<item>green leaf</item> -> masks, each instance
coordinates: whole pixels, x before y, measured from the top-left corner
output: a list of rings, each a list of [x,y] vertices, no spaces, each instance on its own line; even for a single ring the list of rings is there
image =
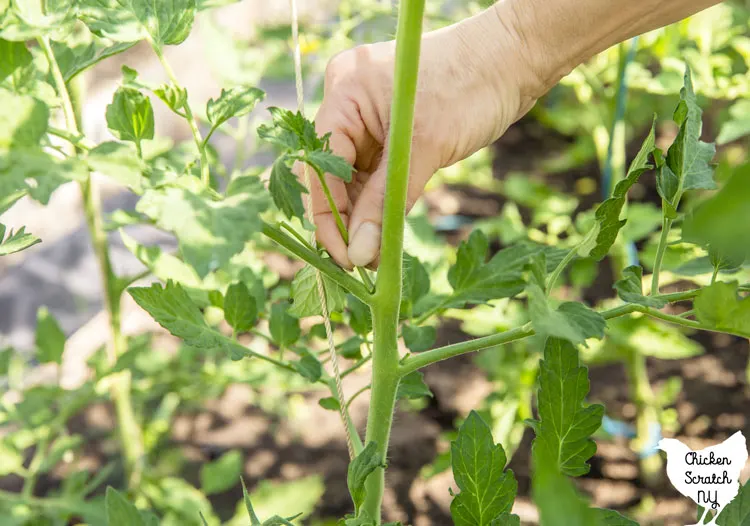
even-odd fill
[[[228,90],[222,89],[221,93],[218,99],[209,99],[207,106],[207,116],[209,121],[212,125],[212,130],[217,128],[231,118],[246,115],[254,109],[257,103],[264,99],[265,94],[262,90],[252,87],[238,86]]]
[[[448,270],[448,280],[454,291],[447,305],[454,307],[461,307],[467,303],[482,303],[488,300],[514,296],[524,290],[525,282],[523,275],[524,269],[534,256],[542,253],[547,254],[547,270],[552,269],[561,258],[564,251],[530,243],[519,243],[496,253],[489,262],[485,263],[489,244],[485,234],[477,230],[472,233],[467,241],[460,243],[456,263]]]
[[[307,265],[298,271],[291,285],[291,295],[293,299],[293,304],[288,313],[299,318],[323,314],[320,298],[318,292],[317,279],[316,275],[317,271],[314,267]],[[332,280],[326,275],[321,273],[324,287],[328,312],[342,312],[346,304],[346,291],[337,283]]]
[[[340,411],[340,405],[337,399],[332,397],[326,397],[321,399],[317,402],[321,407],[327,410],[334,411]]]
[[[47,106],[37,99],[27,95],[18,95],[0,88],[0,154],[6,149],[38,146],[42,138],[47,131],[49,116],[49,111]]]
[[[240,477],[241,484],[243,493],[243,501],[247,512],[250,519],[250,526],[261,526],[260,521],[255,512],[250,498],[248,494],[246,486],[242,477]]]
[[[136,207],[137,211],[153,219],[160,228],[172,232],[177,236],[184,261],[192,266],[202,279],[211,271],[222,268],[232,257],[241,252],[254,234],[260,231],[262,225],[260,214],[267,208],[268,200],[258,177],[246,176],[248,184],[244,186],[241,193],[230,195],[220,200],[213,200],[211,193],[201,187],[194,191],[174,185],[146,191]],[[186,184],[200,184],[196,178],[189,176],[183,179]]]
[[[507,511],[494,519],[490,524],[490,526],[521,526],[520,517],[517,515],[512,514]]]
[[[422,298],[430,292],[430,279],[429,274],[419,259],[404,252],[403,255],[403,266],[401,310],[400,314],[402,318],[406,318],[411,317],[411,313],[415,304]]]
[[[323,370],[321,362],[311,353],[305,350],[301,352],[301,358],[292,364],[296,371],[302,376],[311,382],[316,382],[321,378]]]
[[[426,396],[433,397],[433,394],[424,381],[423,373],[419,371],[414,371],[401,378],[397,391],[396,398],[399,399],[418,399]]]
[[[585,344],[585,340],[592,338],[603,339],[606,322],[602,316],[581,303],[575,302],[565,302],[554,308],[540,285],[536,283],[530,283],[527,288],[527,292],[529,299],[529,313],[532,324],[537,334],[544,336],[551,336],[565,339],[577,344]]]
[[[729,114],[730,118],[722,124],[719,134],[716,140],[717,143],[721,145],[737,140],[750,134],[750,100],[744,99],[739,99],[729,109]]]
[[[317,150],[328,150],[326,141],[318,137],[313,123],[305,118],[300,112],[292,112],[288,110],[276,107],[268,107],[272,117],[272,125],[259,125],[258,132],[259,137],[290,152],[296,152],[301,149],[310,152]]]
[[[362,358],[361,349],[364,340],[358,336],[353,336],[344,342],[339,346],[337,351],[340,356],[349,359],[354,359],[358,360]]]
[[[536,435],[534,446],[550,458],[554,466],[558,466],[561,473],[570,476],[580,476],[588,473],[590,468],[586,461],[596,452],[596,444],[589,438],[601,425],[604,410],[603,406],[597,404],[584,406],[583,402],[589,391],[589,382],[586,367],[580,365],[577,349],[568,342],[555,338],[549,338],[544,349],[544,358],[540,361],[539,388],[537,399],[539,420],[529,422],[533,425]]]
[[[112,102],[106,109],[106,121],[109,129],[119,140],[130,141],[139,144],[143,139],[154,139],[154,115],[150,99],[134,88],[120,87],[114,94]]]
[[[261,522],[264,526],[286,524],[298,518],[304,518],[310,516],[320,501],[325,489],[322,478],[317,475],[312,475],[286,482],[273,483],[268,481],[260,482],[250,496],[258,516],[270,517]],[[298,513],[294,516],[286,516],[293,510]],[[281,518],[277,513],[282,511],[286,518]],[[246,524],[245,520],[238,524]],[[301,519],[298,524],[302,524]]]
[[[0,147],[0,196],[8,196],[12,197],[20,192],[27,193],[33,198],[43,204],[47,203],[53,191],[60,185],[71,180],[84,181],[88,175],[84,165],[79,159],[54,157],[37,146],[29,147],[14,147],[8,151]]]
[[[298,318],[288,315],[289,303],[285,301],[275,303],[272,305],[269,323],[269,328],[273,341],[278,347],[283,348],[293,344],[299,339],[301,332]]]
[[[171,0],[167,2],[156,2],[149,0],[79,0],[79,17],[94,33],[119,42],[131,42],[150,38],[156,46],[181,44],[191,32],[196,10],[195,0]]]
[[[296,217],[301,219],[304,217],[305,209],[302,200],[302,193],[308,193],[307,189],[300,183],[296,176],[292,171],[288,164],[289,160],[287,156],[282,156],[275,161],[272,167],[269,182],[269,190],[273,199],[274,204],[290,219]]]
[[[713,196],[696,207],[685,219],[682,230],[683,239],[707,248],[712,252],[734,260],[744,260],[750,253],[750,231],[747,227],[750,222],[750,162],[737,168],[725,185]]]
[[[67,38],[64,42],[50,41],[55,56],[64,79],[67,83],[76,76],[92,66],[105,59],[130,49],[137,42],[114,42],[108,39],[93,36],[89,31],[83,31]]]
[[[372,319],[370,307],[353,295],[349,294],[347,297],[347,304],[350,314],[349,325],[353,331],[363,337],[368,335],[372,330]]]
[[[622,273],[622,279],[618,280],[614,285],[619,297],[624,301],[643,305],[648,307],[661,308],[665,306],[666,302],[657,298],[643,295],[642,280],[642,268],[636,265],[625,268]]]
[[[145,246],[141,245],[133,238],[128,235],[124,230],[120,230],[121,239],[126,248],[140,261],[151,270],[152,274],[161,280],[166,281],[170,279],[184,286],[194,288],[202,288],[202,282],[193,268],[176,257],[166,253],[158,246]]]
[[[224,312],[225,318],[229,325],[238,332],[246,332],[250,330],[256,322],[257,316],[257,306],[254,298],[245,284],[241,282],[232,284],[228,289],[224,301]]]
[[[430,349],[435,343],[437,335],[437,331],[435,327],[429,326],[415,326],[407,324],[402,325],[402,334],[406,347],[413,353],[423,352]]]
[[[243,457],[241,451],[237,450],[232,450],[227,452],[213,462],[206,463],[201,466],[200,474],[201,488],[206,495],[210,495],[224,492],[234,487],[243,470]]]
[[[107,526],[145,526],[144,522],[140,513],[136,507],[111,486],[107,486],[105,502],[107,521]]]
[[[598,525],[605,526],[639,526],[637,522],[626,517],[613,510],[596,508],[592,510],[596,519]]]
[[[699,291],[694,301],[697,319],[703,323],[720,330],[725,330],[743,336],[750,337],[750,297],[740,298],[738,294],[738,283],[733,281],[729,283],[723,282],[717,282]]]
[[[6,226],[0,223],[0,256],[12,254],[26,249],[41,242],[41,239],[29,233],[26,233],[24,225],[14,233],[12,229],[8,231],[6,237]]]
[[[721,514],[717,518],[715,523],[719,526],[750,526],[750,483],[746,483],[740,489],[736,497],[722,510]]]
[[[32,56],[24,42],[12,42],[0,39],[0,85],[4,84],[11,88],[12,91],[19,92],[25,89],[34,80],[33,75]]]
[[[99,172],[132,189],[137,193],[142,192],[144,179],[143,175],[145,165],[130,145],[114,142],[103,142],[88,152],[86,160],[91,170]]]
[[[347,476],[347,485],[355,507],[355,513],[358,514],[366,496],[365,483],[368,476],[374,471],[379,468],[386,468],[383,460],[377,450],[378,445],[374,442],[369,442],[365,447],[349,464]]]
[[[488,526],[510,511],[517,491],[517,483],[512,471],[504,471],[507,461],[505,453],[500,444],[495,444],[489,427],[476,412],[472,411],[459,430],[456,440],[451,443],[451,462],[454,478],[461,492],[455,496],[451,504],[451,516],[456,526]]]
[[[330,152],[322,150],[316,150],[305,154],[304,160],[315,168],[317,172],[323,175],[329,174],[339,178],[347,182],[351,182],[352,178],[353,167],[344,159]]]
[[[187,90],[183,87],[177,86],[171,83],[165,83],[153,90],[154,94],[160,99],[174,112],[182,116],[181,111],[188,102]]]
[[[50,314],[46,307],[41,307],[37,313],[37,320],[36,333],[35,337],[37,350],[37,358],[40,363],[54,363],[61,364],[66,338],[56,319]]]
[[[582,257],[591,257],[599,261],[605,257],[617,238],[619,232],[626,223],[625,219],[620,220],[620,215],[627,199],[627,192],[638,180],[642,174],[653,167],[647,162],[655,147],[655,122],[651,128],[638,153],[630,166],[626,177],[616,185],[611,197],[599,205],[595,213],[595,223],[593,229],[589,233],[587,237],[588,242],[581,246],[578,251],[578,255]]]
[[[159,324],[175,336],[184,340],[186,344],[199,349],[216,349],[226,352],[232,359],[237,360],[247,356],[247,350],[241,345],[208,326],[201,312],[181,286],[168,280],[166,287],[162,288],[161,284],[156,283],[149,287],[138,287],[130,288],[129,292],[138,305],[148,312]]]

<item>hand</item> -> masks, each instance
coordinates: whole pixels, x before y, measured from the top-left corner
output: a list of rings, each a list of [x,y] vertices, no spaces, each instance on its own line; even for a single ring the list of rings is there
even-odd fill
[[[521,54],[523,47],[505,21],[501,21],[493,9],[462,22],[424,35],[422,45],[407,203],[407,214],[420,196],[427,182],[438,169],[452,165],[495,141],[514,122],[531,108],[535,99],[523,93],[532,93],[524,87],[534,85]],[[386,190],[387,144],[393,82],[395,41],[358,46],[340,54],[330,61],[326,70],[323,101],[315,120],[317,131],[320,135],[331,132],[331,149],[356,168],[351,184],[329,175],[326,180],[349,233],[349,246],[344,243],[317,178],[312,178],[312,203],[318,239],[338,264],[348,269],[357,266],[376,266],[380,245],[383,204]]]

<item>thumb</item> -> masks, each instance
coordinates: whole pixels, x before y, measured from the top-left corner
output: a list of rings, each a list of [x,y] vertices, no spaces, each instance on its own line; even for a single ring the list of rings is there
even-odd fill
[[[349,225],[350,241],[348,248],[348,257],[352,264],[364,267],[376,261],[380,251],[383,216],[387,177],[387,152],[383,152],[383,160],[378,167],[371,175],[359,195],[353,208]],[[406,207],[407,215],[420,196],[426,183],[435,171],[424,167],[415,166],[409,178]]]

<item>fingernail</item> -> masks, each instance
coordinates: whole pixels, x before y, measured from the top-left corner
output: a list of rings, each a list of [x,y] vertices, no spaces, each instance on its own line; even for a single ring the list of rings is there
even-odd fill
[[[357,266],[365,266],[371,262],[376,256],[380,247],[381,233],[380,227],[376,224],[371,222],[364,222],[355,231],[348,248],[348,253],[350,261]]]

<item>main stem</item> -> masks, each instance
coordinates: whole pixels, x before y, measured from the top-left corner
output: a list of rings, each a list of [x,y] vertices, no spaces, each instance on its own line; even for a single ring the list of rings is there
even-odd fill
[[[95,254],[97,258],[102,276],[105,308],[109,316],[111,338],[108,357],[111,365],[115,364],[117,358],[125,352],[125,341],[121,333],[120,314],[120,302],[121,290],[111,265],[106,234],[103,228],[99,197],[90,176],[81,185],[82,197],[86,220]],[[112,396],[114,401],[121,441],[124,453],[129,486],[136,487],[140,481],[144,451],[141,431],[134,414],[130,394],[130,371],[123,371],[117,375],[112,384]],[[42,36],[38,41],[47,59],[60,96],[68,133],[76,137],[80,136],[76,111],[71,95],[47,38]]]
[[[401,0],[397,30],[393,96],[390,123],[388,170],[384,205],[380,263],[372,309],[374,338],[372,388],[365,443],[376,442],[381,458],[386,459],[400,374],[397,341],[399,311],[402,288],[402,266],[404,230],[415,104],[422,30],[422,22],[425,0]],[[380,525],[384,482],[384,468],[377,468],[366,481],[366,498],[361,510]]]

